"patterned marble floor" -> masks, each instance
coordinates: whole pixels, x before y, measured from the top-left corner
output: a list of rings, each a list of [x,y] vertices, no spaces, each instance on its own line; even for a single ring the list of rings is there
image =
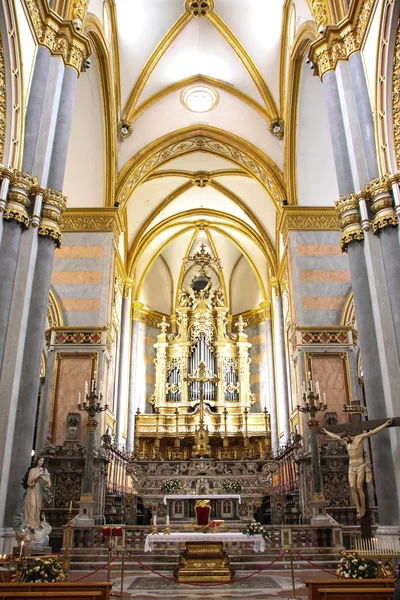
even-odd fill
[[[130,572],[124,579],[124,600],[132,598],[139,600],[212,600],[220,599],[227,600],[263,600],[285,598],[293,598],[293,593],[290,572],[272,571],[265,572],[232,584],[215,587],[205,587],[182,585],[153,574],[139,570]],[[310,579],[325,578],[330,576],[315,570],[295,571],[295,580],[296,598],[303,600],[307,598],[307,590],[301,580]],[[113,578],[114,584],[113,588],[115,596],[120,597],[120,581],[119,573],[114,573]],[[237,581],[244,578],[252,572],[248,571],[238,571],[235,577]],[[98,573],[93,579],[100,580],[105,578],[103,574]],[[164,576],[171,577],[171,571],[160,571]],[[77,579],[77,572],[71,574],[70,579]],[[90,581],[91,576],[85,580]],[[81,572],[80,577],[85,573]]]

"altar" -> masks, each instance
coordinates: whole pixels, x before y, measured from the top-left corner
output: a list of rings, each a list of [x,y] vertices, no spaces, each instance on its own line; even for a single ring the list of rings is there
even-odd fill
[[[229,556],[225,548],[228,543],[251,544],[254,552],[265,552],[265,539],[260,535],[249,536],[242,533],[173,533],[164,535],[150,534],[145,539],[145,552],[152,552],[157,545],[168,544],[185,544],[185,550],[180,554],[179,561],[174,573],[179,582],[205,582],[209,581],[228,582],[232,580],[234,572],[229,563]]]
[[[239,519],[239,505],[241,502],[241,496],[238,494],[220,494],[216,495],[208,494],[169,494],[163,497],[163,504],[167,506],[167,514],[171,521],[195,520],[195,500],[209,500],[211,508],[211,515],[213,519],[234,520]]]

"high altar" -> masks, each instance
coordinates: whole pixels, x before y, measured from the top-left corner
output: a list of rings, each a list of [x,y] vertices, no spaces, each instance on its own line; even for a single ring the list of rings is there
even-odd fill
[[[137,410],[135,428],[135,449],[131,469],[134,482],[143,500],[161,517],[166,515],[162,502],[163,492],[157,488],[170,474],[179,484],[179,492],[187,496],[169,503],[170,518],[178,520],[192,519],[193,509],[187,497],[194,494],[218,495],[224,493],[225,476],[257,474],[265,476],[265,462],[269,459],[271,450],[269,416],[265,408],[263,412],[251,391],[249,350],[251,346],[244,331],[246,324],[241,316],[234,324],[226,302],[220,261],[206,250],[204,243],[197,253],[184,259],[184,267],[176,311],[169,321],[164,318],[159,325],[161,332],[157,337],[155,366],[156,374],[155,389],[147,404],[149,411],[143,414]],[[239,510],[237,502],[218,503],[218,517],[232,519],[252,517],[251,509]],[[262,490],[253,489],[248,495],[262,495]]]

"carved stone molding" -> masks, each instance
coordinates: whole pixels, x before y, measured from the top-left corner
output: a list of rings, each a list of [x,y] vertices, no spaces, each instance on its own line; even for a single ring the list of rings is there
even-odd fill
[[[6,131],[6,79],[5,68],[4,55],[2,43],[1,34],[0,35],[0,161],[3,161],[5,141]]]

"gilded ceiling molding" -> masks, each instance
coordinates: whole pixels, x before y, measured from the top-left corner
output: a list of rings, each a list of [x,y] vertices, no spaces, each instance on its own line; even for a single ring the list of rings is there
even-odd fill
[[[64,61],[65,65],[74,68],[80,74],[82,64],[90,53],[88,42],[84,35],[80,33],[71,21],[65,21],[50,8],[47,0],[25,0],[22,4],[28,17],[28,21],[37,44],[47,47],[53,55],[60,55]]]
[[[133,108],[131,112],[126,114],[123,121],[131,125],[136,120],[147,110],[152,106],[170,94],[190,86],[199,85],[207,85],[221,90],[235,97],[252,108],[264,119],[269,123],[275,118],[272,114],[256,101],[236,88],[224,82],[214,78],[199,74],[181,80],[174,83],[154,94],[147,99],[136,108]]]
[[[399,157],[400,145],[400,35],[399,27],[400,23],[397,23],[394,47],[392,45],[394,21],[394,2],[384,2],[381,13],[380,32],[378,44],[377,73],[377,82],[375,88],[375,98],[376,114],[378,118],[374,119],[378,149],[378,159],[380,175],[397,170],[398,167],[392,167],[391,146],[390,142],[394,137],[394,142],[397,165],[400,165]],[[391,103],[388,95],[391,88],[392,94]],[[393,123],[390,123],[390,113],[393,117]],[[392,102],[392,110],[389,109]]]
[[[3,0],[3,13],[7,35],[2,41],[0,35],[0,163],[6,164],[12,169],[21,170],[24,135],[24,127],[25,103],[23,99],[24,81],[22,65],[21,40],[19,28],[13,0]],[[10,108],[6,123],[7,101]],[[5,56],[8,56],[9,64],[5,65]],[[7,82],[6,73],[6,68],[10,76]]]
[[[5,64],[1,33],[0,31],[0,163],[3,163],[4,157],[5,144],[6,136],[6,114],[7,110],[6,91],[6,79]]]
[[[271,259],[264,245],[263,240],[259,233],[253,228],[239,218],[214,209],[194,208],[170,216],[158,223],[151,229],[137,242],[136,246],[131,245],[128,256],[128,273],[133,273],[140,258],[149,245],[159,234],[172,227],[181,226],[190,224],[194,226],[194,221],[188,221],[189,218],[196,215],[205,222],[205,227],[209,225],[207,218],[212,217],[226,220],[218,225],[233,228],[246,236],[256,245],[265,257],[269,264],[271,264]],[[276,265],[272,264],[270,268],[274,269]]]
[[[191,126],[168,134],[151,143],[134,155],[124,166],[119,175],[117,185],[116,198],[121,204],[125,204],[136,187],[146,180],[150,173],[162,165],[180,156],[193,152],[203,151],[222,157],[236,164],[258,180],[271,197],[278,211],[280,211],[281,202],[286,196],[282,173],[278,166],[264,153],[248,142],[233,134],[208,125]]]
[[[351,327],[355,328],[356,318],[354,300],[354,296],[353,291],[351,291],[346,301],[345,305],[343,309],[341,320],[341,326]]]
[[[218,182],[212,180],[209,185],[233,201],[252,221],[257,228],[264,243],[265,247],[270,263],[276,265],[276,255],[274,247],[266,231],[261,222],[256,215],[240,197],[235,194],[230,190]]]
[[[285,108],[285,89],[287,62],[288,47],[289,43],[288,37],[289,33],[289,21],[292,9],[296,10],[293,4],[293,0],[286,0],[283,8],[282,31],[281,41],[280,60],[279,100],[280,112],[284,120],[286,119]]]
[[[289,231],[294,230],[305,230],[340,231],[341,228],[339,219],[334,208],[326,207],[292,207],[288,206],[283,209],[278,226],[278,230],[283,236],[284,244],[286,245],[288,238]]]
[[[181,177],[186,178],[191,180],[195,178],[196,172],[187,171],[183,170],[176,170],[172,169],[170,170],[166,170],[154,171],[147,177],[146,181],[167,177]],[[240,169],[223,169],[219,170],[213,171],[208,172],[209,180],[221,177],[230,177],[234,176],[249,177],[248,172]]]
[[[397,26],[393,61],[392,84],[392,127],[396,159],[397,165],[397,169],[400,169],[400,17]],[[388,84],[386,79],[384,83],[386,89],[388,89]],[[390,167],[383,172],[391,172]]]
[[[323,34],[325,30],[328,25],[333,23],[330,7],[329,0],[306,0],[307,4],[309,8],[316,26],[317,30],[319,34]]]
[[[322,36],[313,43],[310,50],[310,59],[316,66],[321,80],[327,71],[335,70],[338,60],[347,60],[352,54],[361,50],[376,6],[379,0],[354,0],[351,4],[348,15],[336,25],[328,25],[325,30]]]
[[[252,229],[245,224],[241,227],[227,223],[221,224],[222,223],[214,224],[212,222],[202,219],[198,221],[183,221],[179,223],[183,228],[165,240],[161,246],[156,251],[146,266],[141,277],[135,292],[135,300],[139,300],[142,287],[147,275],[158,256],[176,239],[182,235],[194,229],[209,229],[216,232],[230,240],[239,250],[245,257],[249,263],[256,277],[262,294],[263,300],[267,299],[266,289],[264,283],[264,281],[259,272],[251,257],[238,241],[234,234],[230,235],[226,230],[220,228],[220,226],[224,226],[246,235],[246,229],[248,237],[252,237]],[[173,221],[176,215],[167,220],[172,221],[167,227],[164,222],[159,224],[153,229],[157,228],[161,225],[164,231],[175,226]],[[195,209],[191,211],[187,213],[199,213],[203,215],[207,212],[214,213],[218,216],[217,211],[209,211]],[[135,272],[130,260],[128,263],[128,274]],[[152,237],[156,237],[157,234]]]
[[[99,70],[102,99],[102,112],[104,144],[104,206],[113,206],[117,173],[117,117],[115,91],[111,61],[111,57],[101,24],[97,17],[91,14],[87,18],[85,24],[85,33],[97,58]]]
[[[132,116],[140,96],[146,84],[157,65],[173,42],[183,30],[193,17],[189,12],[185,12],[167,33],[157,46],[145,64],[137,80],[132,89],[124,109],[122,119],[123,121],[132,122]]]
[[[63,326],[63,322],[62,313],[59,303],[53,291],[50,288],[47,310],[47,317],[48,323],[50,328],[57,326]]]
[[[240,42],[224,22],[213,10],[207,13],[206,17],[210,22],[224,38],[235,52],[247,70],[254,82],[260,94],[264,101],[271,121],[279,119],[279,114],[278,109],[271,93],[267,85],[257,67]]]
[[[131,249],[134,248],[138,248],[141,242],[142,238],[146,231],[150,226],[152,222],[164,209],[168,205],[188,190],[192,189],[193,185],[191,181],[189,181],[177,188],[172,192],[163,200],[156,207],[145,220],[139,229],[131,245]]]
[[[284,146],[284,163],[286,166],[284,174],[287,192],[287,199],[290,205],[297,205],[298,201],[297,188],[297,150],[298,128],[298,115],[301,77],[305,56],[309,49],[310,45],[316,38],[316,33],[314,25],[310,22],[306,22],[298,29],[292,48],[287,81],[288,86],[287,95],[288,100],[285,111],[286,132]]]
[[[119,238],[123,230],[123,225],[119,211],[115,208],[98,208],[88,209],[72,208],[66,210],[63,215],[63,220],[61,228],[62,232],[112,232],[116,245],[118,248]]]
[[[110,40],[112,48],[113,70],[114,76],[114,81],[116,96],[116,102],[118,113],[120,115],[121,103],[121,87],[120,64],[118,34],[117,18],[115,0],[105,0],[104,5],[107,5],[109,11],[111,35]]]

